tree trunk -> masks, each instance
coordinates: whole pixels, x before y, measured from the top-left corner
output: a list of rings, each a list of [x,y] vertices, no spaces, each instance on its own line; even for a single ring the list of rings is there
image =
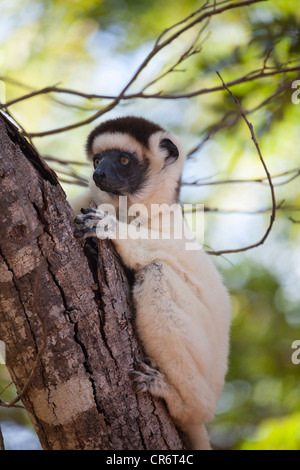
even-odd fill
[[[0,340],[5,342],[7,367],[18,391],[22,390],[33,368],[45,337],[47,342],[22,401],[32,421],[44,449],[153,449],[182,449],[182,443],[163,403],[147,395],[135,395],[127,374],[136,358],[141,358],[143,354],[135,335],[129,283],[110,242],[98,242],[98,259],[94,260],[92,245],[83,251],[83,243],[73,237],[73,214],[55,175],[33,148],[4,116],[0,115],[0,319]]]

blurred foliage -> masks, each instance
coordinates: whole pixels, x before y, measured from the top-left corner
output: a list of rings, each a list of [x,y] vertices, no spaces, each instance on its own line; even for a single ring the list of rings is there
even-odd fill
[[[300,450],[300,413],[295,413],[284,418],[263,420],[249,442],[243,442],[238,449],[243,450]]]
[[[299,417],[300,367],[291,362],[291,343],[300,337],[300,239],[299,224],[292,223],[290,218],[300,221],[300,192],[299,177],[282,176],[275,179],[277,203],[282,203],[274,229],[264,245],[253,251],[217,258],[232,296],[233,316],[230,367],[216,418],[208,427],[214,447],[222,449],[300,449]],[[161,31],[184,18],[204,3],[194,0],[184,2],[133,0],[0,0],[0,75],[11,78],[5,81],[5,95],[7,102],[29,91],[58,83],[62,86],[93,93],[114,94],[121,90],[150,50]],[[245,8],[232,10],[213,18],[200,36],[201,52],[188,59],[180,68],[149,88],[148,92],[184,93],[202,88],[220,85],[216,69],[227,82],[262,68],[267,57],[267,66],[299,64],[300,40],[300,6],[298,0],[270,0]],[[232,88],[246,110],[254,109],[276,92],[279,86],[286,86],[282,93],[248,116],[254,127],[269,171],[273,176],[300,167],[299,132],[300,106],[291,103],[291,82],[300,76],[295,72],[256,80]],[[270,206],[270,191],[267,184],[248,183],[182,187],[181,198],[183,202],[205,202],[206,206],[224,211],[206,215],[206,244],[215,249],[240,247],[260,239],[269,221],[269,213],[255,213]],[[122,103],[109,116],[132,113],[143,115],[178,133],[188,151],[196,146],[220,122],[228,111],[236,111],[236,105],[225,91],[185,100],[138,100]],[[215,134],[186,163],[183,181],[261,178],[265,176],[245,123],[239,120],[234,127],[227,127]],[[11,106],[11,112],[27,131],[38,132],[84,119],[101,106],[103,101],[88,101],[64,95],[45,95]],[[42,154],[84,162],[84,141],[94,123],[66,133],[33,140]],[[150,81],[174,61],[191,42],[198,31],[196,27],[161,53],[143,74],[142,85]],[[0,423],[6,420],[28,426],[28,418],[23,410],[0,408]],[[9,379],[4,366],[0,366],[0,389],[7,385]],[[84,176],[89,175],[89,168],[73,165],[72,169]],[[67,194],[72,195],[81,189],[65,184]],[[6,390],[4,399],[10,400],[16,391],[11,387]]]
[[[215,444],[221,448],[231,446],[242,449],[300,449],[299,420],[300,405],[299,398],[300,393],[299,366],[292,364],[291,357],[293,352],[291,348],[292,338],[299,337],[300,318],[299,313],[299,302],[290,303],[285,297],[283,290],[277,279],[260,265],[249,261],[236,266],[226,273],[227,284],[232,295],[233,317],[231,337],[232,344],[230,358],[230,366],[225,387],[219,405],[218,413],[210,429]]]

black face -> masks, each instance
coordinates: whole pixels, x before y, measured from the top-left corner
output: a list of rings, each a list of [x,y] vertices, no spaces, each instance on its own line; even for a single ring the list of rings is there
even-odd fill
[[[118,149],[109,149],[93,156],[93,162],[95,170],[93,176],[95,184],[103,191],[117,195],[122,195],[133,194],[139,191],[146,182],[149,163],[147,159],[142,162],[140,162],[135,154]]]

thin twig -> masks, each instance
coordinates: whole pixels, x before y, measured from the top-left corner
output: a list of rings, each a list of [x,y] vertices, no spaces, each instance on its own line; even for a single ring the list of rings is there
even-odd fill
[[[224,215],[232,214],[247,215],[251,215],[256,216],[271,213],[273,209],[273,206],[262,209],[250,211],[250,210],[225,209],[215,208],[205,206],[204,211],[209,214],[211,213],[226,214]],[[283,206],[285,200],[283,200],[278,204],[276,206],[276,212],[280,210],[283,211],[293,211],[300,212],[300,207],[294,206]],[[203,210],[201,207],[201,209],[193,208],[189,209],[187,208],[184,213],[195,213]]]
[[[138,93],[125,95],[125,88],[118,97],[114,97],[113,101],[90,116],[90,117],[72,124],[51,130],[25,134],[30,138],[34,138],[47,136],[64,132],[89,124],[113,109],[122,101],[126,100],[141,99],[165,99],[169,100],[186,99],[223,90],[221,85],[209,88],[204,88],[185,94],[164,94],[160,92],[153,94],[147,94],[140,92]],[[262,78],[269,77],[278,74],[289,73],[297,71],[300,72],[300,65],[298,66],[277,69],[272,71],[266,72],[260,70],[252,75],[248,74],[234,80],[227,82],[225,86],[230,87],[242,84]],[[57,88],[52,90],[52,92],[65,92],[67,91]],[[69,90],[68,93],[78,94],[79,92]],[[6,106],[11,105],[8,102]],[[35,95],[39,94],[37,91]]]
[[[182,93],[164,94],[160,92],[152,94],[146,94],[142,92],[132,93],[134,94],[106,95],[92,94],[83,92],[76,90],[54,86],[46,87],[21,96],[15,99],[5,103],[0,103],[0,109],[6,109],[11,106],[22,101],[45,94],[51,93],[68,94],[81,97],[90,100],[96,99],[103,100],[114,100],[123,101],[137,99],[164,99],[168,100],[187,99],[205,94],[207,94],[222,91],[223,86],[218,86],[201,88],[192,92],[186,93]],[[251,72],[236,79],[230,81],[226,83],[227,88],[242,84],[262,78],[273,76],[279,74],[291,73],[300,71],[300,64],[292,67],[283,67],[281,63],[278,67],[268,68],[268,71],[262,68]],[[38,136],[35,134],[29,134],[32,136]],[[40,136],[41,132],[37,135]]]
[[[200,7],[200,8],[193,12],[182,20],[181,20],[175,24],[170,27],[166,28],[159,36],[156,41],[155,46],[159,44],[162,38],[167,35],[170,31],[183,24],[188,22],[189,20],[193,18],[206,8],[209,8],[208,2],[210,1],[208,0]],[[227,1],[223,3],[227,3]]]
[[[144,98],[142,99],[164,99],[168,100],[187,99],[198,96],[215,92],[222,91],[223,87],[221,86],[213,86],[215,87],[203,88],[199,89],[192,92],[187,93],[167,94],[158,93],[154,94],[145,94],[139,93],[128,95],[122,99]],[[227,87],[231,87],[253,81],[262,78],[273,76],[278,74],[289,73],[300,71],[300,65],[296,66],[283,68],[275,68],[267,72],[262,69],[256,70],[237,79],[227,82],[226,85]]]
[[[205,134],[201,141],[195,146],[187,153],[187,158],[190,159],[195,153],[199,151],[208,140],[219,132],[224,129],[228,129],[234,126],[242,117],[238,110],[228,110],[223,116],[217,123],[205,131]],[[291,86],[293,80],[286,81],[278,86],[277,90],[269,96],[254,107],[248,110],[244,109],[245,114],[249,115],[255,112],[276,100],[281,95],[290,92]],[[297,75],[296,80],[300,75]],[[232,117],[231,121],[228,119]]]
[[[201,48],[200,43],[197,47],[197,44],[201,35],[208,25],[210,20],[210,17],[203,26],[197,32],[196,36],[192,43],[182,54],[175,63],[168,68],[165,72],[163,72],[151,81],[145,85],[145,87],[141,90],[141,94],[144,94],[145,90],[158,83],[162,79],[170,73],[174,72],[183,71],[176,68],[189,58],[201,52]],[[206,36],[204,40],[208,37]]]
[[[5,388],[0,391],[0,397],[12,384],[13,386],[14,382],[12,380],[9,384],[4,387]]]
[[[300,224],[300,220],[297,220],[292,217],[289,217],[289,219],[292,223],[296,224]]]
[[[150,62],[160,51],[193,27],[205,20],[209,19],[214,16],[233,9],[259,3],[266,0],[243,0],[245,1],[230,3],[226,1],[219,4],[210,5],[206,2],[203,7],[198,10],[199,14],[193,14],[188,17],[191,21],[180,22],[176,25],[182,24],[184,25],[163,41],[157,41],[152,49],[140,65],[127,84],[123,88],[121,92],[118,96],[107,96],[93,95],[75,91],[64,89],[57,87],[46,87],[39,91],[29,93],[12,101],[2,105],[8,107],[22,100],[42,94],[54,92],[68,93],[91,99],[95,98],[102,99],[108,99],[112,101],[109,104],[99,110],[88,118],[78,122],[59,128],[46,131],[27,134],[30,138],[42,137],[68,131],[90,123],[102,116],[117,106],[122,100],[131,100],[135,98],[159,98],[160,96],[164,99],[179,99],[178,95],[165,95],[158,93],[151,95],[147,95],[141,92],[134,94],[126,94],[128,90],[137,79]],[[210,91],[204,90],[198,90],[197,94],[202,94]],[[189,95],[183,95],[180,97],[189,97]],[[160,39],[165,36],[162,32]]]
[[[225,250],[213,251],[207,253],[217,255],[232,253],[236,253],[246,251],[257,247],[263,244],[269,235],[273,226],[275,220],[276,214],[276,203],[274,187],[273,185],[271,176],[263,158],[261,152],[259,145],[256,138],[252,123],[250,123],[239,101],[229,88],[225,84],[219,72],[217,73],[224,87],[232,97],[237,105],[242,116],[249,129],[251,136],[264,169],[269,183],[271,195],[272,203],[272,209],[270,217],[270,221],[267,229],[261,240],[253,244],[237,249],[229,249]]]
[[[0,392],[0,398],[1,396],[11,385],[15,385],[14,384],[13,380],[12,382],[8,383],[9,384],[5,386]],[[18,405],[14,404],[10,406],[12,407],[21,409],[25,409],[25,407],[21,405]],[[1,407],[1,403],[5,403],[0,399],[0,405]]]
[[[49,156],[51,155],[45,155],[47,156],[43,156],[43,157],[46,161],[53,162],[66,166],[71,165],[90,166],[91,164],[92,163],[88,162],[73,160],[69,160],[61,159],[57,157]]]
[[[241,7],[248,6],[252,4],[261,2],[266,0],[244,0],[246,1],[237,2],[223,5],[219,8],[212,7],[214,8],[210,11],[206,11],[198,16],[192,21],[175,32],[169,37],[163,41],[155,44],[153,48],[144,60],[140,65],[137,70],[122,91],[120,95],[124,96],[126,92],[136,80],[145,68],[153,58],[155,56],[164,48],[187,31],[208,18],[222,13],[225,11]],[[201,13],[201,8],[199,12]]]
[[[268,177],[260,177],[262,178],[244,179],[230,179],[214,181],[207,181],[207,179],[193,181],[191,182],[183,182],[181,186],[212,186],[216,185],[237,184],[248,184],[253,183],[266,185],[266,181],[269,187]],[[281,182],[276,183],[273,181],[273,186],[281,186],[285,185],[289,183],[300,176],[300,169],[295,169],[273,175],[272,176],[272,180],[276,178],[281,178],[288,175],[293,175],[289,178]]]
[[[75,185],[83,187],[88,187],[89,185],[90,184],[86,182],[78,179],[69,180],[65,178],[58,175],[58,178],[61,183],[69,184],[71,185]]]

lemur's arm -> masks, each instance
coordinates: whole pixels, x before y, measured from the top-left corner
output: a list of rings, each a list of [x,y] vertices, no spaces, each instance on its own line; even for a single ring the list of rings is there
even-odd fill
[[[164,262],[170,265],[174,264],[178,264],[178,257],[179,251],[184,249],[184,240],[162,239],[162,233],[154,230],[150,230],[144,226],[140,226],[136,232],[134,226],[120,221],[98,209],[90,208],[80,210],[82,213],[76,216],[75,221],[82,228],[75,230],[75,236],[81,238],[96,237],[102,239],[111,239],[116,246],[118,252],[127,267],[137,271],[153,262],[157,261]]]

